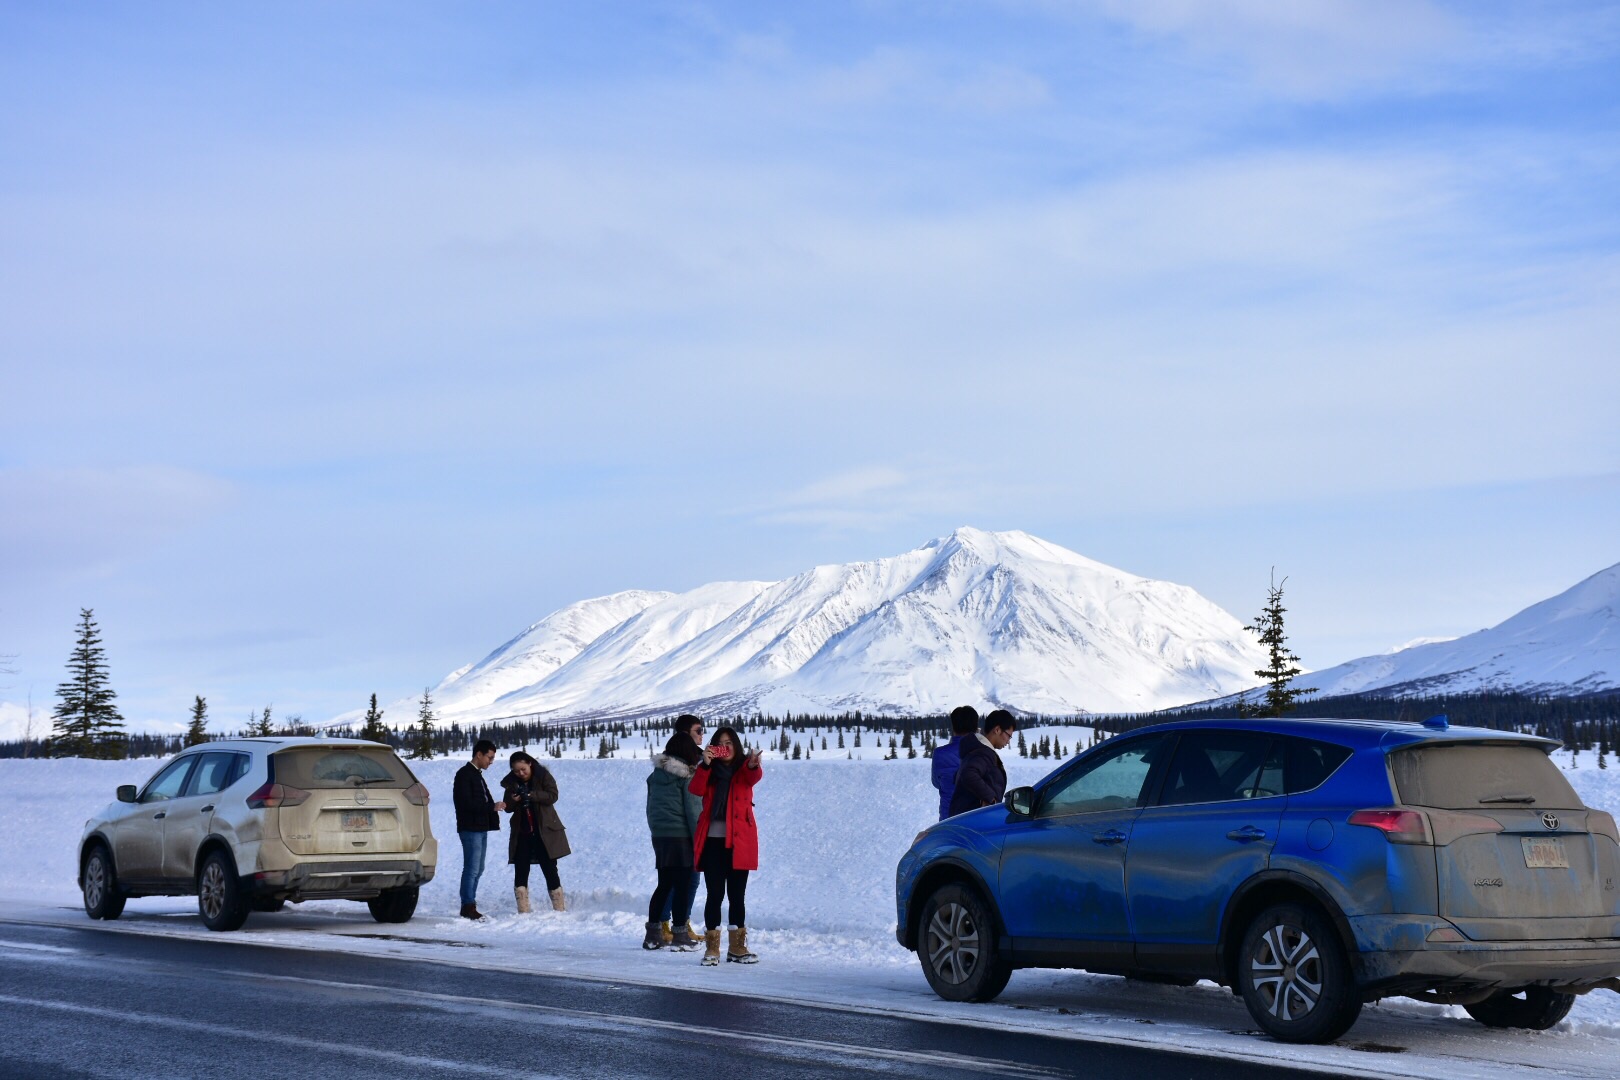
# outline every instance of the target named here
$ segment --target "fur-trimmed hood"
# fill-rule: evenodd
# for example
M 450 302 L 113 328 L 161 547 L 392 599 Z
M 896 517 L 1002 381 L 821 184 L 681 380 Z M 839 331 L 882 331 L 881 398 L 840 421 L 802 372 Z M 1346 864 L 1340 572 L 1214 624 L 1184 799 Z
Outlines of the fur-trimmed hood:
M 651 758 L 654 769 L 661 769 L 684 781 L 691 778 L 694 770 L 686 762 L 675 756 L 659 752 L 653 752 Z

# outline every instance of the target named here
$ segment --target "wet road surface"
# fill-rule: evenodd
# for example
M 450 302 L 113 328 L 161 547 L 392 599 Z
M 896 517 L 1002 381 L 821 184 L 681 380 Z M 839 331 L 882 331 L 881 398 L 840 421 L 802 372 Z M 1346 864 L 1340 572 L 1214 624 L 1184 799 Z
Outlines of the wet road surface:
M 462 966 L 341 953 L 341 938 L 329 953 L 129 934 L 87 922 L 83 928 L 0 921 L 0 1078 L 298 1077 L 569 1077 L 746 1078 L 750 1080 L 868 1074 L 935 1079 L 982 1076 L 1229 1080 L 1279 1080 L 1321 1073 L 1135 1046 L 1100 1043 L 709 993 L 532 973 L 489 972 Z

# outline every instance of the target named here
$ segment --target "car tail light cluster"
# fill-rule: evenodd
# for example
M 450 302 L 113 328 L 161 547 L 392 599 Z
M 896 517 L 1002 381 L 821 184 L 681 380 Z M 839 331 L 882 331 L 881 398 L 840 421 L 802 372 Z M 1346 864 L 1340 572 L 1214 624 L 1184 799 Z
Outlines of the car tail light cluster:
M 311 796 L 309 791 L 271 781 L 264 784 L 247 797 L 246 802 L 249 807 L 257 809 L 299 806 Z
M 1351 813 L 1348 824 L 1370 827 L 1381 831 L 1391 843 L 1411 844 L 1431 844 L 1427 820 L 1424 815 L 1416 811 L 1399 809 L 1364 809 Z
M 413 805 L 424 806 L 430 802 L 430 791 L 420 782 L 416 782 L 402 792 L 404 798 Z
M 1620 845 L 1620 830 L 1613 815 L 1607 812 L 1599 810 L 1587 810 L 1587 828 L 1590 833 L 1606 836 Z

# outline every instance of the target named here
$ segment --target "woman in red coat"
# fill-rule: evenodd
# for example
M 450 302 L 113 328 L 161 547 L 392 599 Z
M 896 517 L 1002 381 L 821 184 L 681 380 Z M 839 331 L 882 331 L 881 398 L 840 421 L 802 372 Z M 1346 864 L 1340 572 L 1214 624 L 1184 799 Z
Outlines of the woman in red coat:
M 762 773 L 758 749 L 745 754 L 739 737 L 731 727 L 716 728 L 689 785 L 689 790 L 704 800 L 694 840 L 694 863 L 704 874 L 707 891 L 705 911 L 706 924 L 704 966 L 718 965 L 721 903 L 729 897 L 729 946 L 726 956 L 727 962 L 756 963 L 758 957 L 748 950 L 746 940 L 745 895 L 749 871 L 759 868 L 759 844 L 753 809 L 752 792 Z

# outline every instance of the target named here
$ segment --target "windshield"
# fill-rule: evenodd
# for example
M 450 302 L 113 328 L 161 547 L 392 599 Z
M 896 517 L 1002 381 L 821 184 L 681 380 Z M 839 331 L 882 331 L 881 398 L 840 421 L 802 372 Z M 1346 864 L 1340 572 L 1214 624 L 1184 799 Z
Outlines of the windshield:
M 1390 754 L 1390 761 L 1400 799 L 1403 804 L 1455 810 L 1521 807 L 1579 809 L 1583 804 L 1563 774 L 1538 745 L 1433 744 Z
M 313 790 L 361 786 L 388 789 L 409 787 L 416 780 L 392 751 L 380 748 L 358 748 L 306 747 L 279 751 L 274 757 L 276 781 L 295 787 Z

